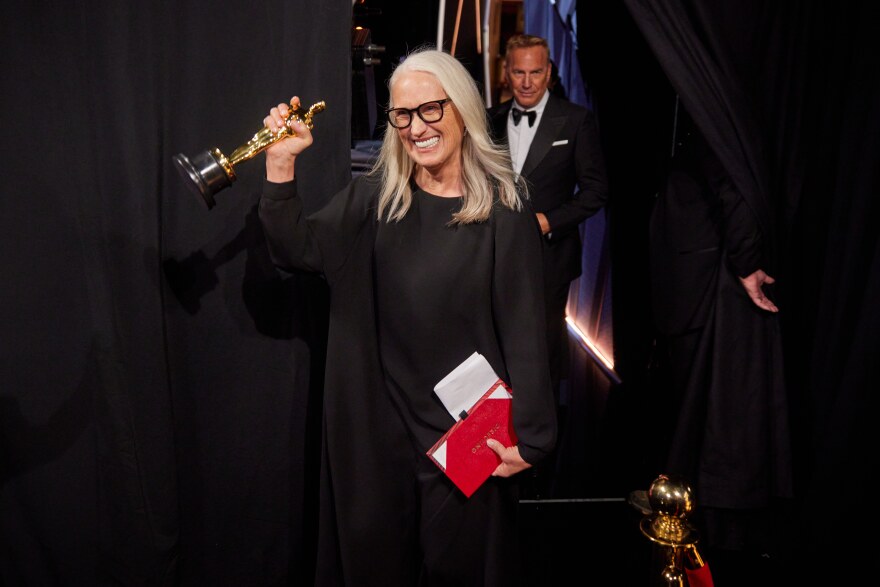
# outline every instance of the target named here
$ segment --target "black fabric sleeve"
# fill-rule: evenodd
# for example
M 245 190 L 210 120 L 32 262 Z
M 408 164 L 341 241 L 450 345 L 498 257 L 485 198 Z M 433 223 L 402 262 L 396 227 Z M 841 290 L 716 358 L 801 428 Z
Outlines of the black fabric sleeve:
M 555 405 L 551 387 L 546 344 L 546 331 L 543 295 L 542 245 L 539 226 L 535 217 L 527 208 L 520 212 L 503 209 L 496 214 L 493 290 L 494 317 L 513 395 L 513 424 L 517 435 L 520 454 L 530 464 L 538 463 L 551 451 L 556 442 L 557 428 Z
M 282 183 L 274 183 L 264 180 L 262 196 L 259 203 L 259 216 L 262 223 L 273 262 L 284 270 L 297 269 L 323 273 L 331 283 L 345 263 L 368 221 L 375 221 L 373 201 L 375 181 L 362 177 L 353 181 L 345 188 L 333 196 L 324 208 L 306 217 L 303 203 L 298 193 L 296 180 Z
M 711 189 L 716 194 L 720 204 L 722 238 L 727 259 L 738 277 L 745 277 L 762 267 L 761 235 L 756 217 L 722 166 L 721 162 L 712 154 L 708 145 L 703 145 L 703 167 Z
M 271 257 L 276 266 L 286 270 L 298 269 L 321 272 L 322 268 L 321 256 L 315 240 L 310 238 L 308 225 L 304 213 L 302 200 L 298 197 L 296 180 L 282 183 L 274 183 L 264 179 L 262 195 L 259 204 L 259 215 L 267 241 Z

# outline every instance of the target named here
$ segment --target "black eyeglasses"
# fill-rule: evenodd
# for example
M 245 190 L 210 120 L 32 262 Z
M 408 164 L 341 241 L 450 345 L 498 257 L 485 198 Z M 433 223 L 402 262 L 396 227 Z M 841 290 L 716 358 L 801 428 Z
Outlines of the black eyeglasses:
M 426 102 L 412 109 L 402 108 L 392 108 L 385 111 L 388 121 L 394 128 L 401 129 L 405 129 L 411 125 L 413 118 L 413 113 L 417 113 L 420 119 L 426 123 L 431 123 L 440 121 L 443 117 L 444 113 L 444 106 L 447 102 L 451 103 L 452 99 L 444 99 Z

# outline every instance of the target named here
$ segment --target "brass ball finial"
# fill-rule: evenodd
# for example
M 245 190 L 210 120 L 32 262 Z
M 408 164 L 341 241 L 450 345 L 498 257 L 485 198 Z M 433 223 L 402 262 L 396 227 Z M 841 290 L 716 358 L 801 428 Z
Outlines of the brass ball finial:
M 680 477 L 667 475 L 659 475 L 652 483 L 648 490 L 648 498 L 652 511 L 659 514 L 681 518 L 685 518 L 692 513 L 695 507 L 694 493 L 687 481 Z
M 651 540 L 667 546 L 680 546 L 694 544 L 698 541 L 698 533 L 686 520 L 687 516 L 691 514 L 695 507 L 694 493 L 690 486 L 683 478 L 672 475 L 660 475 L 653 481 L 648 490 L 647 494 L 652 513 L 644 518 L 641 522 L 640 527 L 643 533 Z

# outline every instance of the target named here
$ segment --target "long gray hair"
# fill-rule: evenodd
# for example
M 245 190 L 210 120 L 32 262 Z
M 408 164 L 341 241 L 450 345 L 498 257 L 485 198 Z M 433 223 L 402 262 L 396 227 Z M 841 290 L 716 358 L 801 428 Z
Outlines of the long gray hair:
M 395 69 L 388 83 L 389 90 L 402 73 L 409 72 L 425 72 L 435 76 L 462 118 L 465 130 L 462 142 L 462 164 L 463 202 L 461 210 L 453 215 L 452 224 L 465 224 L 486 221 L 489 217 L 495 196 L 506 207 L 517 210 L 522 208 L 521 194 L 526 197 L 525 183 L 514 173 L 508 150 L 495 144 L 489 135 L 487 115 L 474 79 L 458 60 L 446 53 L 435 49 L 423 48 L 410 53 Z M 386 127 L 382 146 L 371 173 L 381 175 L 381 189 L 378 207 L 378 218 L 397 222 L 407 214 L 412 201 L 410 181 L 416 164 L 409 156 L 395 128 L 388 123 Z

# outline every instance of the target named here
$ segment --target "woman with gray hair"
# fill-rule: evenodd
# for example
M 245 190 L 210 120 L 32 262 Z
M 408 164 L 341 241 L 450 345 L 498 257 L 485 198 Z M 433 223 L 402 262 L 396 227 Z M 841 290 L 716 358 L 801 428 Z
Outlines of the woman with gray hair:
M 411 54 L 397 66 L 389 81 L 390 101 L 384 140 L 375 167 L 337 194 L 319 211 L 306 217 L 295 179 L 295 160 L 314 140 L 307 126 L 295 119 L 286 123 L 291 108 L 285 103 L 272 108 L 264 123 L 272 132 L 289 123 L 294 134 L 266 150 L 266 176 L 259 211 L 274 263 L 283 269 L 319 272 L 326 278 L 331 294 L 323 415 L 322 461 L 316 585 L 389 586 L 436 585 L 514 585 L 523 581 L 516 535 L 518 496 L 514 475 L 541 461 L 556 442 L 556 424 L 544 332 L 543 297 L 540 230 L 505 150 L 497 147 L 489 136 L 485 109 L 472 77 L 456 59 L 441 51 L 424 49 Z M 455 422 L 433 391 L 434 385 L 476 351 L 512 389 L 512 423 L 517 441 L 509 447 L 488 439 L 499 461 L 491 477 L 468 498 L 425 454 Z

